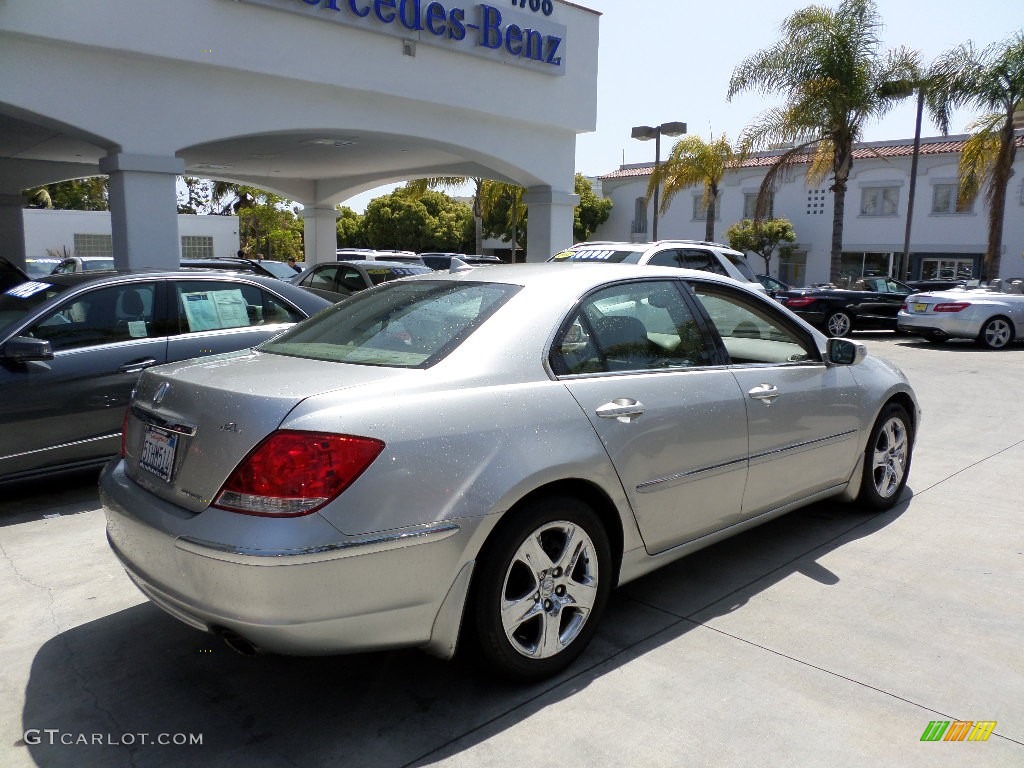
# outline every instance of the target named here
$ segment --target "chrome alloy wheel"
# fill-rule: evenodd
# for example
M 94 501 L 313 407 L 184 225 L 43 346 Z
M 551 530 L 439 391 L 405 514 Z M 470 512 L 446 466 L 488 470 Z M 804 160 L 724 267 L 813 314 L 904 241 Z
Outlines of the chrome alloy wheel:
M 598 561 L 594 543 L 583 528 L 569 521 L 557 520 L 542 525 L 526 538 L 514 553 L 505 575 L 501 593 L 500 616 L 505 635 L 513 648 L 521 655 L 533 659 L 551 658 L 570 645 L 581 632 L 597 599 L 599 578 Z
M 852 320 L 850 316 L 844 312 L 839 311 L 830 315 L 826 321 L 826 329 L 831 337 L 845 337 L 852 331 Z
M 986 322 L 981 331 L 981 340 L 982 345 L 990 349 L 1001 349 L 1009 344 L 1012 338 L 1012 329 L 1008 321 L 1001 317 L 997 317 Z
M 909 454 L 909 444 L 906 424 L 901 418 L 890 417 L 878 432 L 873 451 L 873 479 L 876 492 L 883 499 L 891 498 L 900 489 L 907 470 Z

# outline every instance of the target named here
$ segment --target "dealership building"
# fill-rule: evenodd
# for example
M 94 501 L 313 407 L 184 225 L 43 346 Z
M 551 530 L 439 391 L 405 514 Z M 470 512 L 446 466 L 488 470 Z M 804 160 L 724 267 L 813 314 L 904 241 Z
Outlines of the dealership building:
M 0 239 L 16 262 L 25 259 L 24 190 L 68 179 L 109 175 L 110 237 L 115 262 L 120 268 L 175 267 L 182 253 L 175 180 L 182 174 L 261 187 L 302 204 L 307 263 L 335 259 L 337 204 L 384 184 L 426 177 L 489 178 L 525 187 L 530 224 L 526 251 L 539 261 L 572 242 L 576 135 L 595 129 L 599 13 L 562 0 L 517 0 L 491 4 L 446 0 L 105 0 L 101 7 L 88 3 L 0 3 Z

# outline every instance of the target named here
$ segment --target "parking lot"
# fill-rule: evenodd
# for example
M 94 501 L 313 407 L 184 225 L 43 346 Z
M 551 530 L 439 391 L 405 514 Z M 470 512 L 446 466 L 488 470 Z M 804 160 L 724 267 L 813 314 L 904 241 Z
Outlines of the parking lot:
M 445 663 L 414 650 L 326 658 L 242 657 L 148 605 L 107 549 L 93 472 L 0 488 L 0 600 L 6 611 L 0 629 L 0 766 L 370 766 L 830 766 L 1024 766 L 1024 536 L 1021 521 L 1024 492 L 1024 346 L 988 353 L 968 343 L 933 345 L 882 332 L 855 337 L 904 369 L 916 389 L 924 412 L 905 501 L 888 513 L 873 516 L 834 502 L 819 503 L 702 551 L 618 590 L 596 639 L 578 664 L 557 679 L 528 687 L 496 683 L 467 658 Z M 988 741 L 921 741 L 932 721 L 996 721 Z

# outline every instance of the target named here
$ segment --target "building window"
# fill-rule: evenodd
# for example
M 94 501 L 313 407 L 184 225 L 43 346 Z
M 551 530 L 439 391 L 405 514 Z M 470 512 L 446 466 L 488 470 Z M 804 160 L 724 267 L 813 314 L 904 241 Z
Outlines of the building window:
M 883 187 L 866 187 L 861 190 L 861 202 L 860 215 L 865 216 L 894 216 L 898 215 L 899 188 L 895 186 L 887 186 Z
M 693 220 L 704 221 L 707 219 L 707 207 L 704 201 L 704 196 L 702 195 L 695 195 L 693 199 Z M 720 212 L 721 194 L 715 202 L 714 219 L 720 219 Z
M 634 218 L 632 226 L 632 234 L 646 234 L 647 230 L 647 198 L 642 196 L 635 199 L 634 208 Z
M 212 236 L 204 236 L 186 235 L 181 237 L 181 257 L 185 259 L 198 258 L 214 258 L 214 245 Z
M 756 206 L 758 193 L 744 193 L 744 207 L 743 218 L 748 219 L 754 219 L 756 214 Z M 769 194 L 768 196 L 766 209 L 764 217 L 769 219 L 774 217 L 774 194 Z
M 807 192 L 807 204 L 806 213 L 809 215 L 819 215 L 825 213 L 825 204 L 827 191 L 823 189 L 814 189 Z
M 81 257 L 91 256 L 108 257 L 113 257 L 112 240 L 112 235 L 108 234 L 82 234 L 76 233 L 74 236 L 74 252 L 76 256 Z
M 932 214 L 961 214 L 973 212 L 973 202 L 962 204 L 958 202 L 959 185 L 955 183 L 934 184 L 932 200 Z

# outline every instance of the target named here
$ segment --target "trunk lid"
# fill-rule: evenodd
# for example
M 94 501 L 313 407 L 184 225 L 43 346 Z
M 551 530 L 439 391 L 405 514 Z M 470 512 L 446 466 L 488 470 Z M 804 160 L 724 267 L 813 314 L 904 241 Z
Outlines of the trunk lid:
M 255 351 L 246 351 L 148 369 L 140 380 L 126 420 L 125 453 L 126 471 L 131 478 L 157 496 L 196 514 L 207 508 L 229 475 L 250 450 L 276 429 L 293 408 L 309 396 L 381 382 L 409 373 L 403 370 L 291 358 Z

